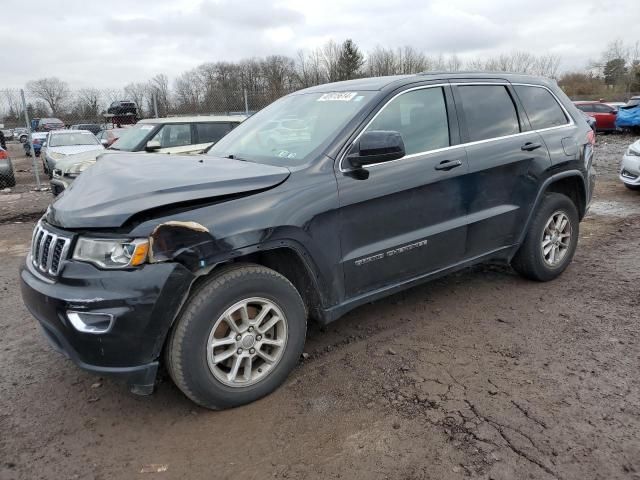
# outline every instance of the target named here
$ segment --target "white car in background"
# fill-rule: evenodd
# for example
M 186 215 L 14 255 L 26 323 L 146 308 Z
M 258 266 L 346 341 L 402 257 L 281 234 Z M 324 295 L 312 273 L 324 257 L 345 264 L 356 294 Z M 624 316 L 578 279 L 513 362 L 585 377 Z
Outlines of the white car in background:
M 56 130 L 48 133 L 46 141 L 43 146 L 43 163 L 44 171 L 51 176 L 57 162 L 75 154 L 93 151 L 97 154 L 104 150 L 104 147 L 94 134 L 86 130 Z
M 633 190 L 640 190 L 640 139 L 629 146 L 623 157 L 620 172 L 620 178 L 626 187 Z
M 158 118 L 141 120 L 136 124 L 128 128 L 103 152 L 76 154 L 60 162 L 53 172 L 53 177 L 51 181 L 51 190 L 54 195 L 58 195 L 69 186 L 80 173 L 95 163 L 98 159 L 122 152 L 127 152 L 177 154 L 198 154 L 205 151 L 248 117 L 244 115 L 233 116 L 202 116 Z

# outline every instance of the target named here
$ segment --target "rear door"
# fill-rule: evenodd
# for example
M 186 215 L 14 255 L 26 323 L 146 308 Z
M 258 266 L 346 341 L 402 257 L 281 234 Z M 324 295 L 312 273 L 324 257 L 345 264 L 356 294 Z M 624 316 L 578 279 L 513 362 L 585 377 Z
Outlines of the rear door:
M 495 252 L 516 243 L 536 197 L 539 183 L 539 174 L 551 165 L 547 149 L 540 135 L 532 130 L 510 84 L 489 83 L 459 84 L 454 86 L 456 106 L 461 118 L 461 129 L 469 164 L 469 173 L 465 193 L 469 218 L 465 257 L 469 259 Z
M 449 86 L 416 87 L 398 94 L 382 107 L 364 130 L 392 130 L 400 133 L 405 144 L 406 156 L 398 160 L 366 166 L 366 175 L 356 175 L 341 167 L 337 174 L 340 208 L 340 237 L 342 249 L 342 264 L 345 277 L 345 291 L 347 298 L 395 284 L 451 265 L 461 260 L 464 252 L 466 231 L 463 180 L 468 168 L 465 149 L 459 146 L 457 121 Z

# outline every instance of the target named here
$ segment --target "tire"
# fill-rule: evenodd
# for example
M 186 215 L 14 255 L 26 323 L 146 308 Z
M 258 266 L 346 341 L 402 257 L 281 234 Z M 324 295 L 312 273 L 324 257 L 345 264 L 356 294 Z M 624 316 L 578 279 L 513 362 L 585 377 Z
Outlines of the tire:
M 28 135 L 21 135 L 19 138 L 20 143 L 26 143 L 28 137 L 26 136 Z
M 4 176 L 0 176 L 0 184 L 3 188 L 7 188 L 14 187 L 16 183 L 14 173 L 12 170 L 8 175 Z
M 640 185 L 632 185 L 624 183 L 625 187 L 629 189 L 630 190 L 636 191 L 640 191 Z
M 512 267 L 520 274 L 526 278 L 538 281 L 550 281 L 559 276 L 571 262 L 576 249 L 579 235 L 579 216 L 575 204 L 565 195 L 558 193 L 546 193 L 532 219 L 524 241 L 512 260 Z M 568 220 L 569 237 L 554 236 L 544 232 L 550 221 L 551 227 L 555 226 L 552 218 Z M 558 242 L 555 258 L 546 258 L 543 248 L 543 242 L 548 250 L 549 246 L 554 250 L 554 242 Z M 561 235 L 565 235 L 567 231 L 566 226 Z M 548 256 L 555 255 L 551 251 Z
M 167 369 L 176 386 L 191 400 L 203 407 L 216 410 L 234 407 L 249 403 L 267 395 L 280 386 L 297 363 L 303 351 L 305 341 L 307 312 L 303 300 L 294 286 L 283 276 L 273 270 L 258 265 L 240 264 L 223 268 L 205 283 L 195 290 L 188 300 L 171 333 L 165 350 Z M 256 320 L 265 308 L 269 310 L 260 326 L 252 327 L 252 333 L 248 328 L 244 318 L 240 320 L 242 308 L 235 310 L 238 305 L 246 303 L 246 318 Z M 235 334 L 226 318 L 238 318 L 241 324 Z M 263 341 L 259 342 L 261 329 L 275 321 L 273 329 L 264 331 Z M 265 353 L 278 360 L 270 364 L 262 358 Z M 224 346 L 211 349 L 212 341 L 227 342 Z M 235 365 L 239 358 L 241 363 L 235 369 L 237 375 L 234 380 L 230 380 Z M 284 344 L 280 347 L 265 345 L 268 340 Z M 226 360 L 215 363 L 218 356 Z M 251 356 L 251 365 L 246 358 Z

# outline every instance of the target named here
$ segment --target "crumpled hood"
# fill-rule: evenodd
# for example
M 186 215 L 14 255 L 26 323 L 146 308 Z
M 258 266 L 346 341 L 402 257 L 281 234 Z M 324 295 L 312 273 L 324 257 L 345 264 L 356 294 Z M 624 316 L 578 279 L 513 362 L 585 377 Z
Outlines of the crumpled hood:
M 203 155 L 122 154 L 104 155 L 100 161 L 80 175 L 73 183 L 50 207 L 47 214 L 47 222 L 63 228 L 116 228 L 121 226 L 134 214 L 151 209 L 181 202 L 213 199 L 217 197 L 260 190 L 275 186 L 286 180 L 290 173 L 287 168 Z

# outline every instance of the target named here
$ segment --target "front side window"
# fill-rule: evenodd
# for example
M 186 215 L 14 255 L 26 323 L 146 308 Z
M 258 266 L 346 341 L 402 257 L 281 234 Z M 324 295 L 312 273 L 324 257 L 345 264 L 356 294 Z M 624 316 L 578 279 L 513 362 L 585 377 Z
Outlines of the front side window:
M 584 112 L 592 112 L 594 111 L 592 105 L 588 104 L 577 104 L 576 107 L 580 110 Z
M 174 124 L 172 125 L 164 125 L 151 140 L 160 142 L 161 148 L 170 148 L 174 147 L 187 146 L 192 144 L 191 137 L 191 124 Z
M 139 123 L 130 128 L 127 128 L 121 136 L 109 148 L 113 150 L 130 151 L 134 151 L 148 135 L 150 135 L 157 125 L 146 123 Z
M 458 92 L 462 101 L 462 105 L 470 141 L 476 141 L 516 134 L 520 132 L 519 122 L 515 106 L 506 87 L 501 85 L 467 85 L 458 87 Z
M 410 91 L 397 97 L 387 104 L 364 131 L 382 130 L 395 131 L 400 133 L 404 141 L 406 154 L 409 155 L 446 147 L 450 145 L 447 112 L 443 89 L 439 87 L 434 87 Z
M 213 143 L 218 141 L 232 129 L 231 123 L 221 122 L 219 123 L 200 123 L 196 124 L 196 127 L 198 139 L 198 143 Z
M 565 125 L 569 122 L 557 101 L 549 91 L 540 87 L 515 85 L 514 89 L 521 102 L 526 112 L 533 129 L 540 129 Z

